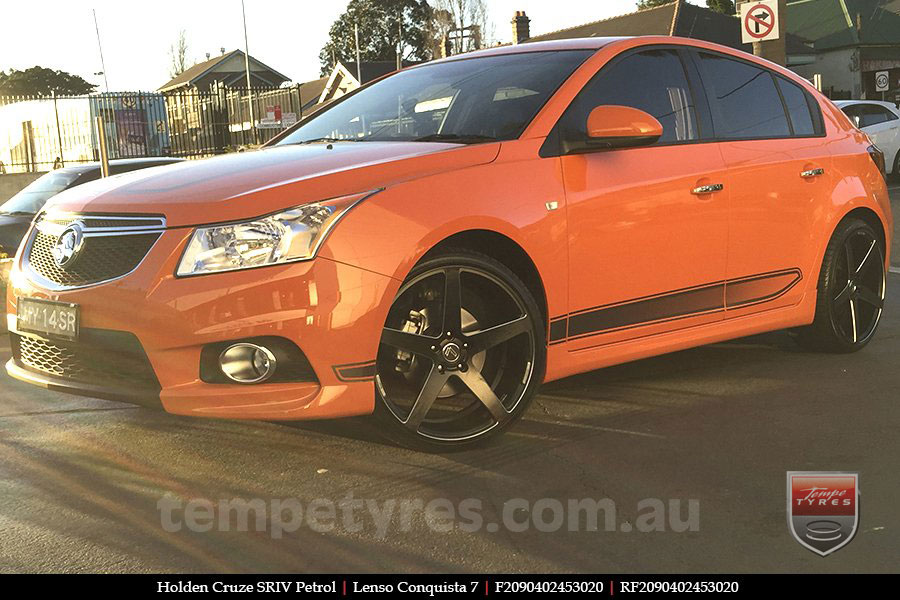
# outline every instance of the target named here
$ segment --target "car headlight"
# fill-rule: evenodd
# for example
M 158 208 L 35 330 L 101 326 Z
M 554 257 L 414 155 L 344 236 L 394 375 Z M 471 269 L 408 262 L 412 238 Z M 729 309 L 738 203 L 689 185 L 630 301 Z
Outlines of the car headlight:
M 196 229 L 184 253 L 177 270 L 177 276 L 188 276 L 236 270 L 312 259 L 335 223 L 358 202 L 377 192 L 377 190 L 302 205 L 285 211 L 244 222 L 209 226 Z

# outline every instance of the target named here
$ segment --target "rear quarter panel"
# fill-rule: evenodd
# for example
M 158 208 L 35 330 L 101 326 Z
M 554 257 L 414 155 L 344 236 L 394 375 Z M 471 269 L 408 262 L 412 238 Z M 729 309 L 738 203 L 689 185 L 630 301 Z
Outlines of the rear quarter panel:
M 823 200 L 825 204 L 823 213 L 818 220 L 822 235 L 818 254 L 820 266 L 827 244 L 840 221 L 852 211 L 862 208 L 871 210 L 881 222 L 885 239 L 885 265 L 890 266 L 890 252 L 893 233 L 893 217 L 886 182 L 866 150 L 872 143 L 868 136 L 856 128 L 842 111 L 821 95 L 817 95 L 825 119 L 827 150 L 832 155 L 834 188 L 830 197 Z

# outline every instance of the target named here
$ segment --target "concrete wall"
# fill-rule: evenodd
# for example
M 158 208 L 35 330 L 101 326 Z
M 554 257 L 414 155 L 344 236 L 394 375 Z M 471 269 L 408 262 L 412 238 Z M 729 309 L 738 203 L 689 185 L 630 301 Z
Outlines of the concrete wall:
M 38 172 L 36 173 L 17 173 L 0 175 L 0 203 L 4 202 L 14 195 L 23 188 L 45 173 Z
M 849 92 L 851 99 L 860 99 L 862 92 L 862 82 L 858 49 L 852 48 L 824 52 L 817 54 L 814 62 L 807 65 L 790 66 L 792 70 L 811 81 L 814 74 L 822 74 L 823 88 L 826 93 L 829 87 L 837 91 Z

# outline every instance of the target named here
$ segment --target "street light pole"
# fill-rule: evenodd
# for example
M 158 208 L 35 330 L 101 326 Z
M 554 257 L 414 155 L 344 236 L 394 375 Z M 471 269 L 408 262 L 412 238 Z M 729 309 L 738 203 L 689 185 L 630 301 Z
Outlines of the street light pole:
M 241 0 L 243 25 L 245 42 L 245 71 L 248 96 L 248 100 L 250 123 L 254 141 L 256 141 L 257 131 L 256 132 L 252 92 L 251 85 L 249 59 L 249 49 L 247 31 L 245 7 L 244 0 Z
M 102 45 L 100 39 L 99 28 L 95 9 L 92 9 L 99 52 L 104 80 L 104 85 L 106 93 L 109 93 L 109 89 L 107 77 L 106 72 L 105 64 L 102 51 Z

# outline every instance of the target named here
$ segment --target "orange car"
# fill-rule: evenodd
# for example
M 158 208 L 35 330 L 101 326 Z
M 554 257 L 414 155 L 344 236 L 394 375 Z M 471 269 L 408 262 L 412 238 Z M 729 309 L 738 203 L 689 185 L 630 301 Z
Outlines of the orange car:
M 408 68 L 349 94 L 282 134 L 266 149 L 111 178 L 63 192 L 37 217 L 16 259 L 7 299 L 13 354 L 7 370 L 14 378 L 68 392 L 160 405 L 171 413 L 210 417 L 296 420 L 376 413 L 382 431 L 403 442 L 430 450 L 465 446 L 501 432 L 521 416 L 541 382 L 629 360 L 770 330 L 795 327 L 799 341 L 816 349 L 844 352 L 859 350 L 872 338 L 882 314 L 892 221 L 880 152 L 825 97 L 792 72 L 735 50 L 694 40 L 651 37 L 570 40 L 490 49 Z

